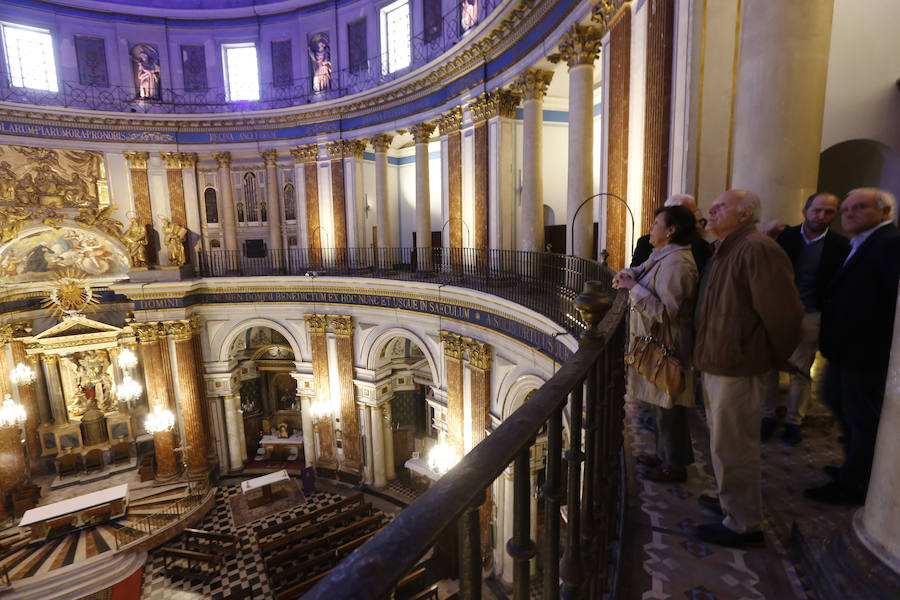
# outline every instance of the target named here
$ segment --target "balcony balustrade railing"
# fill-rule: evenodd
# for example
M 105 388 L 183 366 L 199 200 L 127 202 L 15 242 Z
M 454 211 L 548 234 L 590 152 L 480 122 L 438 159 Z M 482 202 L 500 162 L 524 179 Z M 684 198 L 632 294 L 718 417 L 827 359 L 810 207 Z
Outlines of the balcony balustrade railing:
M 311 75 L 287 82 L 260 82 L 260 99 L 252 101 L 231 101 L 226 86 L 208 86 L 203 89 L 185 89 L 163 84 L 158 98 L 140 98 L 136 85 L 84 85 L 76 81 L 60 81 L 57 92 L 12 86 L 5 64 L 0 65 L 0 102 L 11 102 L 44 106 L 55 106 L 82 109 L 132 113 L 159 114 L 187 114 L 237 112 L 283 108 L 339 98 L 368 90 L 401 77 L 429 63 L 460 42 L 464 42 L 474 26 L 464 29 L 459 8 L 455 8 L 442 17 L 439 23 L 411 38 L 411 61 L 408 67 L 389 72 L 386 68 L 386 55 L 378 55 L 342 69 L 332 71 L 329 87 L 320 91 L 313 91 Z M 478 0 L 478 24 L 504 0 Z M 337 48 L 331 47 L 332 57 L 337 55 Z
M 170 505 L 166 506 L 162 510 L 115 530 L 116 550 L 153 534 L 161 529 L 170 525 L 177 521 L 191 510 L 200 505 L 206 497 L 210 490 L 209 476 L 203 479 L 190 481 L 186 495 Z
M 198 253 L 199 274 L 204 277 L 243 276 L 276 276 L 289 275 L 365 277 L 449 284 L 485 292 L 520 304 L 550 318 L 574 335 L 580 335 L 586 328 L 573 302 L 586 281 L 596 280 L 610 286 L 613 273 L 604 265 L 590 260 L 562 254 L 464 248 L 294 248 L 266 253 L 259 257 L 249 257 L 240 252 L 217 250 Z

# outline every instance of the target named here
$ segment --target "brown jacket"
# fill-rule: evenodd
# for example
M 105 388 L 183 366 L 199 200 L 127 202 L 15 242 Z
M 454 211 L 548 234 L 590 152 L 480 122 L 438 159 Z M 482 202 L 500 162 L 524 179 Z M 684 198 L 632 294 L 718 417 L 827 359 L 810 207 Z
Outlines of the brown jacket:
M 749 224 L 724 238 L 707 267 L 709 271 L 702 295 L 694 353 L 694 364 L 698 370 L 716 375 L 733 376 L 759 375 L 778 366 L 783 366 L 799 342 L 804 309 L 794 283 L 794 273 L 788 256 L 774 240 L 757 231 L 754 224 Z

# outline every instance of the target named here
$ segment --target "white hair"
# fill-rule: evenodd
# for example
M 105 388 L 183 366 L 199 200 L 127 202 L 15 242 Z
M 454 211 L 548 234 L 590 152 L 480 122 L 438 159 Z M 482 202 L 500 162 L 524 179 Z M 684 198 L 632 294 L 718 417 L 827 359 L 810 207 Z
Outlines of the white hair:
M 745 190 L 741 190 L 742 194 L 741 200 L 738 208 L 743 211 L 747 210 L 751 211 L 751 222 L 755 223 L 759 222 L 761 215 L 761 201 L 758 195 L 751 191 Z
M 676 206 L 680 206 L 684 205 L 686 201 L 696 206 L 696 202 L 693 196 L 686 194 L 674 194 L 665 201 L 663 205 L 665 207 Z
M 876 188 L 858 188 L 850 191 L 847 196 L 857 193 L 871 194 L 876 201 L 876 205 L 880 211 L 888 207 L 888 219 L 893 219 L 897 211 L 897 201 L 895 196 L 888 191 Z

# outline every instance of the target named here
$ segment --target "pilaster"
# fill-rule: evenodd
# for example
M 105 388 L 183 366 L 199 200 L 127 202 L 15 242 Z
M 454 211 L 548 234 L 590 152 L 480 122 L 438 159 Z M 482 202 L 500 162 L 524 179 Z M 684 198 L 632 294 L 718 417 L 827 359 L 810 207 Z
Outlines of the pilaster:
M 362 460 L 360 428 L 353 381 L 354 377 L 353 335 L 354 329 L 351 316 L 328 315 L 327 320 L 335 334 L 337 355 L 335 359 L 337 363 L 341 403 L 340 411 L 343 439 L 343 450 L 345 465 L 341 469 L 361 474 L 362 466 Z
M 464 453 L 464 430 L 463 383 L 462 360 L 465 349 L 463 338 L 456 334 L 445 331 L 439 331 L 444 348 L 447 397 L 447 429 L 448 445 L 461 457 Z

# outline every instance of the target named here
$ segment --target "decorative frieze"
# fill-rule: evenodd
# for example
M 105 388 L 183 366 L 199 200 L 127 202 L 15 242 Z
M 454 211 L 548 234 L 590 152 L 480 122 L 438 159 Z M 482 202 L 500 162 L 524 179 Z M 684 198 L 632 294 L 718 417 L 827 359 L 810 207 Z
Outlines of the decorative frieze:
M 553 76 L 554 72 L 535 68 L 528 68 L 518 77 L 513 82 L 511 86 L 513 90 L 520 94 L 526 100 L 542 100 L 548 88 Z
M 291 148 L 290 151 L 295 163 L 315 163 L 318 157 L 318 144 L 310 144 L 308 145 L 302 145 Z
M 460 130 L 462 123 L 462 108 L 457 106 L 441 114 L 438 121 L 441 137 Z

